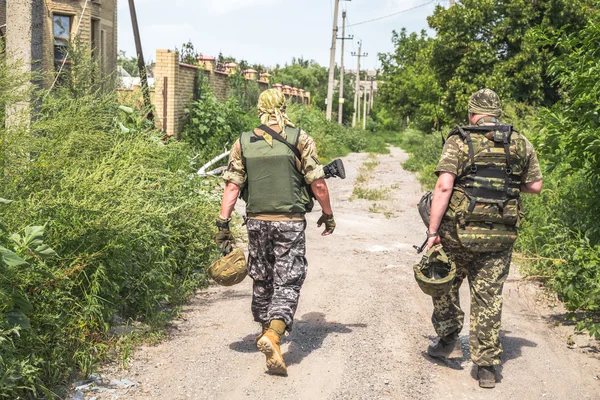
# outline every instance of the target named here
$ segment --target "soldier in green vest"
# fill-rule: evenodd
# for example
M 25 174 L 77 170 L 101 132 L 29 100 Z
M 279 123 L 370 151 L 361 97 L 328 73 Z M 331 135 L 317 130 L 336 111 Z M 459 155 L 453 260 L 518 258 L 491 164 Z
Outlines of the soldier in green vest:
M 436 171 L 438 179 L 433 196 L 428 234 L 428 249 L 440 243 L 457 267 L 456 278 L 448 295 L 433 298 L 434 309 L 432 321 L 439 338 L 438 343 L 429 345 L 427 352 L 432 357 L 448 357 L 457 353 L 460 349 L 458 338 L 463 325 L 464 315 L 459 302 L 459 289 L 464 279 L 468 279 L 471 295 L 470 326 L 469 343 L 472 360 L 478 367 L 477 375 L 480 387 L 495 388 L 495 366 L 500 365 L 502 350 L 499 337 L 502 305 L 502 289 L 509 272 L 513 245 L 517 237 L 517 228 L 522 215 L 520 193 L 539 194 L 542 188 L 542 177 L 535 151 L 530 142 L 510 126 L 499 121 L 502 111 L 499 96 L 488 88 L 474 93 L 469 102 L 469 126 L 460 128 L 452 133 L 446 143 Z
M 253 287 L 252 312 L 255 320 L 261 324 L 262 332 L 257 341 L 257 347 L 265 354 L 267 368 L 272 374 L 287 375 L 287 368 L 280 349 L 281 336 L 287 331 L 291 331 L 302 285 L 305 279 L 307 270 L 305 231 L 306 226 L 305 213 L 310 212 L 313 206 L 313 194 L 322 208 L 322 215 L 318 221 L 318 227 L 325 226 L 322 236 L 334 233 L 335 226 L 328 188 L 325 181 L 327 170 L 319 163 L 314 140 L 306 133 L 294 126 L 285 112 L 285 95 L 276 89 L 268 89 L 259 96 L 258 109 L 262 125 L 250 132 L 243 132 L 232 148 L 228 168 L 224 176 L 226 183 L 218 225 L 217 243 L 221 245 L 233 240 L 229 227 L 230 217 L 239 195 L 245 200 L 249 243 L 248 273 L 254 281 Z

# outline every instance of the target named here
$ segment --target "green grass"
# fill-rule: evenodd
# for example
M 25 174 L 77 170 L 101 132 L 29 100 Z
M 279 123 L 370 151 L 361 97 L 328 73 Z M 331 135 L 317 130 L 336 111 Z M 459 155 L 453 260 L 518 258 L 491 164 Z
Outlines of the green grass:
M 396 144 L 410 154 L 409 159 L 402 164 L 403 168 L 408 171 L 416 173 L 419 180 L 427 189 L 432 189 L 437 181 L 437 177 L 434 173 L 442 152 L 441 137 L 434 134 L 427 134 L 414 130 L 407 130 L 398 135 Z
M 353 191 L 352 196 L 358 199 L 362 199 L 372 201 L 382 201 L 387 199 L 389 191 L 384 189 L 373 189 L 365 188 L 360 186 L 356 186 Z

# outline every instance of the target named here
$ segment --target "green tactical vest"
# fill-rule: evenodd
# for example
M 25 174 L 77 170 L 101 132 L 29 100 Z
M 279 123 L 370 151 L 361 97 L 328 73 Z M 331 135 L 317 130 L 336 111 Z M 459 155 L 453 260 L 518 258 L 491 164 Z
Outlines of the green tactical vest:
M 526 142 L 518 133 L 513 131 L 511 125 L 495 125 L 493 126 L 472 126 L 460 128 L 458 132 L 465 143 L 465 156 L 469 161 L 464 170 L 455 180 L 454 190 L 446 216 L 456 221 L 458 238 L 463 246 L 475 252 L 495 252 L 509 249 L 517 239 L 517 228 L 522 215 L 520 193 L 522 175 L 526 160 Z
M 241 133 L 240 140 L 243 161 L 246 169 L 247 178 L 242 193 L 242 197 L 246 203 L 246 211 L 251 214 L 270 213 L 303 213 L 308 212 L 312 209 L 313 203 L 306 187 L 303 174 L 297 169 L 296 157 L 290 148 L 283 143 L 273 140 L 272 147 L 261 137 L 252 132 Z M 297 148 L 300 130 L 286 127 L 286 140 Z

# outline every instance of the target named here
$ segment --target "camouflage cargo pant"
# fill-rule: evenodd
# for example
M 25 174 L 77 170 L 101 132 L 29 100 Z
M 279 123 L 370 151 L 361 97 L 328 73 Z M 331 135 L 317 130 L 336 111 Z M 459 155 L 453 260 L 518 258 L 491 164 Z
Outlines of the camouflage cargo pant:
M 443 247 L 448 253 L 457 266 L 457 277 L 450 292 L 445 296 L 433 298 L 434 310 L 432 317 L 432 321 L 437 334 L 441 337 L 458 335 L 463 327 L 464 313 L 460 307 L 459 290 L 464 278 L 468 279 L 471 294 L 470 327 L 469 342 L 472 360 L 476 365 L 485 366 L 495 366 L 501 363 L 502 349 L 499 336 L 501 321 L 503 286 L 509 273 L 512 249 L 493 253 L 474 253 L 462 247 L 458 240 L 453 222 L 443 220 L 439 230 Z
M 247 224 L 249 239 L 248 273 L 254 281 L 252 305 L 252 311 L 255 321 L 263 323 L 268 323 L 273 320 L 282 320 L 286 323 L 287 329 L 291 331 L 294 317 L 298 304 L 300 291 L 306 276 L 307 270 L 305 231 L 306 221 L 275 222 L 256 220 L 248 220 Z

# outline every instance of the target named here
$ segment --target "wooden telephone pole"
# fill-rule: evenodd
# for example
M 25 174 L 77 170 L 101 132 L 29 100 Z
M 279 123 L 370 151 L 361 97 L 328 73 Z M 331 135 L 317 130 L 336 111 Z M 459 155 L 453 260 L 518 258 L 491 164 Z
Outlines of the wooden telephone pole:
M 338 26 L 338 22 L 339 0 L 335 0 L 334 15 L 333 28 L 332 41 L 330 53 L 330 64 L 329 69 L 328 90 L 327 95 L 326 116 L 327 120 L 331 121 L 332 117 L 333 97 L 333 90 L 335 75 L 335 57 L 337 38 Z
M 144 104 L 148 112 L 147 118 L 152 121 L 154 118 L 151 108 L 151 104 L 149 88 L 148 84 L 146 67 L 142 47 L 138 24 L 134 0 L 129 0 L 129 5 L 136 48 L 139 72 L 141 81 L 142 93 L 143 91 Z
M 332 117 L 333 103 L 333 95 L 335 76 L 335 59 L 337 39 L 338 30 L 338 26 L 339 4 L 340 0 L 335 0 L 333 24 L 332 42 L 330 52 L 330 64 L 329 69 L 328 90 L 327 95 L 326 116 L 327 120 L 331 121 Z M 344 1 L 352 1 L 350 0 L 341 0 Z
M 352 40 L 354 36 L 345 37 L 345 30 L 346 18 L 347 14 L 345 10 L 342 13 L 343 20 L 342 29 L 342 37 L 337 39 L 342 40 L 341 54 L 340 75 L 339 105 L 338 116 L 338 123 L 342 125 L 343 119 L 344 93 L 344 73 L 345 75 L 344 66 L 344 56 L 345 40 Z

